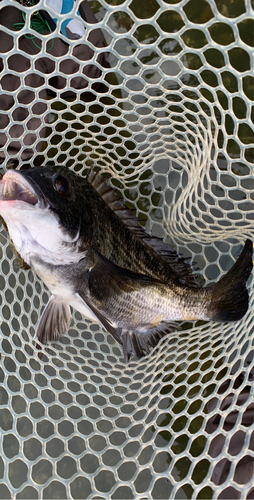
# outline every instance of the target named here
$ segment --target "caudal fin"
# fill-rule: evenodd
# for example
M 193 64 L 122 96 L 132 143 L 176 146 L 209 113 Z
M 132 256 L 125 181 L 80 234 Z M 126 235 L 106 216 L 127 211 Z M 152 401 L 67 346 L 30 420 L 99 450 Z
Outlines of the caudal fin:
M 253 267 L 252 258 L 253 247 L 252 242 L 248 239 L 245 243 L 243 250 L 235 263 L 226 275 L 213 286 L 212 291 L 211 307 L 209 313 L 209 319 L 216 321 L 236 321 L 241 319 L 247 311 L 248 307 L 248 292 L 246 288 L 246 283 L 249 277 Z

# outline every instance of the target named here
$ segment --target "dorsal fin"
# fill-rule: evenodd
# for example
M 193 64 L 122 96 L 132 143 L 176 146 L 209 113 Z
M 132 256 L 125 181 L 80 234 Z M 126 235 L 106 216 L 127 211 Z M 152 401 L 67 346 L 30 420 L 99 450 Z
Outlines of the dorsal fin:
M 104 177 L 99 171 L 95 172 L 94 169 L 90 169 L 88 174 L 87 179 L 100 195 L 102 198 L 111 209 L 127 226 L 131 228 L 135 228 L 141 231 L 143 236 L 148 236 L 139 224 L 138 219 L 134 216 L 129 208 L 127 208 L 124 202 L 117 194 L 114 188 L 110 185 L 109 181 L 110 177 Z
M 114 188 L 110 185 L 109 181 L 110 177 L 106 177 L 92 167 L 87 176 L 88 181 L 96 190 L 109 207 L 121 220 L 135 235 L 138 238 L 142 240 L 159 255 L 166 265 L 169 265 L 178 278 L 181 283 L 193 287 L 200 287 L 199 278 L 199 274 L 194 274 L 190 265 L 187 260 L 179 256 L 175 250 L 158 238 L 149 236 L 140 225 L 136 216 L 132 214 L 131 210 L 125 206 L 124 202 L 117 194 Z

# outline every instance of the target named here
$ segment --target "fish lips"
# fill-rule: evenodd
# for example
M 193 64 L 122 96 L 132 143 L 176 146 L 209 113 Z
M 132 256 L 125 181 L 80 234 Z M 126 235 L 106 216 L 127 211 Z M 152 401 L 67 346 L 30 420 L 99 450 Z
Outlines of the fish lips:
M 14 170 L 9 170 L 4 176 L 0 184 L 0 201 L 9 202 L 11 204 L 16 206 L 18 201 L 18 205 L 22 207 L 23 203 L 25 204 L 24 207 L 34 207 L 42 209 L 48 208 L 50 205 L 49 200 L 47 200 L 36 183 L 34 183 L 32 179 L 28 180 L 25 174 L 20 171 Z

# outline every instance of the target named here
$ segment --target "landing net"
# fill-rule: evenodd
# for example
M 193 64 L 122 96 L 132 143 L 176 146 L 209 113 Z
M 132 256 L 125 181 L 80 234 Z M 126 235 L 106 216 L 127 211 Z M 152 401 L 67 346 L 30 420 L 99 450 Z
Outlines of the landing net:
M 26 165 L 63 164 L 83 176 L 93 163 L 114 176 L 112 182 L 152 235 L 162 237 L 200 269 L 206 283 L 217 281 L 233 264 L 247 237 L 254 239 L 253 21 L 251 0 L 198 0 L 131 0 L 96 0 L 86 3 L 42 1 L 38 4 L 3 0 L 0 11 L 1 69 L 0 120 L 1 172 Z M 32 272 L 18 269 L 3 224 L 0 233 L 1 270 L 0 453 L 0 497 L 5 499 L 100 498 L 124 499 L 139 498 L 168 499 L 253 498 L 254 430 L 253 409 L 253 278 L 249 280 L 250 308 L 242 321 L 232 324 L 204 323 L 183 323 L 181 331 L 164 338 L 148 358 L 125 366 L 120 348 L 102 328 L 74 312 L 69 332 L 39 360 L 34 353 L 33 336 L 38 319 L 48 299 L 48 291 Z

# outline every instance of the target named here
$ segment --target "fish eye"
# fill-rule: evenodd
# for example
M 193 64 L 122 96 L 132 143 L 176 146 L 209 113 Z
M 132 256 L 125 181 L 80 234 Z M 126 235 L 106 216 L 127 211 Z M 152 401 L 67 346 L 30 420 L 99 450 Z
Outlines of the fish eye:
M 63 195 L 68 195 L 70 192 L 71 187 L 68 181 L 63 176 L 59 175 L 57 175 L 54 179 L 54 189 L 59 193 Z

